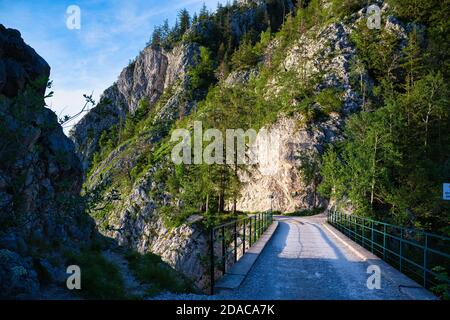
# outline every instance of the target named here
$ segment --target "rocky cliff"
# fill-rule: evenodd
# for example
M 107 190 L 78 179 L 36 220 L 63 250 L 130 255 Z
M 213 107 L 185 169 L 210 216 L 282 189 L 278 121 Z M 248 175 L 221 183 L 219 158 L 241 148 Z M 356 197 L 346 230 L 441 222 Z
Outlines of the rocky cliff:
M 140 102 L 145 102 L 151 110 L 166 89 L 167 90 L 179 82 L 183 80 L 189 67 L 193 66 L 198 57 L 199 49 L 196 44 L 178 47 L 168 52 L 158 47 L 148 46 L 121 72 L 117 81 L 102 94 L 100 101 L 73 129 L 70 133 L 70 137 L 74 142 L 78 153 L 81 159 L 84 170 L 88 168 L 93 155 L 98 147 L 98 141 L 102 132 L 114 126 L 123 126 L 127 114 L 132 114 L 138 109 Z
M 71 134 L 85 167 L 89 165 L 92 155 L 96 151 L 99 137 L 105 131 L 125 120 L 126 116 L 132 115 L 138 107 L 140 99 L 148 99 L 147 111 L 152 115 L 147 126 L 158 130 L 144 129 L 136 140 L 126 142 L 116 149 L 93 168 L 86 182 L 88 192 L 101 189 L 102 196 L 111 200 L 106 209 L 98 210 L 97 223 L 102 233 L 118 240 L 119 244 L 134 248 L 142 253 L 151 252 L 159 255 L 169 264 L 186 275 L 200 285 L 205 282 L 205 270 L 200 258 L 206 254 L 207 243 L 200 224 L 194 223 L 173 229 L 165 227 L 161 216 L 156 214 L 157 199 L 150 194 L 160 187 L 152 179 L 157 167 L 147 167 L 144 176 L 137 179 L 130 179 L 131 170 L 139 166 L 140 161 L 154 151 L 154 145 L 164 134 L 164 129 L 183 114 L 187 114 L 196 104 L 195 100 L 186 100 L 186 93 L 189 80 L 186 72 L 199 61 L 199 46 L 195 44 L 182 44 L 169 51 L 149 46 L 143 50 L 136 60 L 122 71 L 117 82 L 104 93 L 99 104 L 86 115 L 75 127 Z M 124 177 L 127 183 L 117 183 L 118 177 Z M 100 202 L 97 207 L 102 207 L 104 202 Z
M 55 114 L 45 107 L 44 94 L 51 68 L 32 48 L 25 44 L 19 32 L 0 25 L 0 297 L 38 297 L 42 287 L 54 281 L 63 281 L 65 273 L 61 251 L 66 246 L 75 248 L 81 243 L 89 241 L 94 230 L 94 225 L 89 216 L 84 214 L 79 197 L 82 184 L 82 169 L 73 144 L 64 134 Z
M 314 187 L 305 183 L 301 173 L 301 153 L 307 153 L 320 155 L 327 144 L 339 138 L 345 116 L 359 109 L 361 101 L 350 82 L 350 61 L 356 57 L 356 52 L 351 44 L 350 37 L 351 29 L 349 25 L 341 23 L 328 25 L 320 29 L 314 28 L 303 34 L 290 48 L 286 54 L 283 64 L 286 71 L 293 71 L 304 79 L 310 79 L 315 77 L 319 74 L 323 75 L 321 82 L 316 84 L 318 90 L 333 88 L 341 91 L 342 111 L 333 113 L 330 119 L 324 122 L 319 121 L 310 125 L 306 125 L 301 116 L 288 117 L 281 115 L 279 119 L 268 128 L 269 133 L 275 135 L 279 143 L 277 161 L 272 161 L 267 165 L 260 165 L 245 172 L 241 178 L 244 183 L 237 209 L 245 211 L 266 211 L 271 209 L 283 212 L 292 212 L 300 210 L 326 206 L 326 201 L 315 196 Z M 267 88 L 267 94 L 277 95 L 281 87 L 277 83 L 278 79 L 274 76 Z M 256 149 L 257 154 L 260 150 L 267 150 L 269 146 Z M 258 145 L 266 143 L 263 141 L 254 141 Z M 368 75 L 364 73 L 363 78 L 367 81 Z M 323 107 L 318 102 L 316 108 Z
M 147 117 L 139 123 L 132 136 L 104 153 L 102 159 L 93 166 L 85 184 L 87 193 L 100 194 L 94 216 L 102 233 L 116 239 L 121 243 L 143 252 L 152 252 L 162 256 L 165 261 L 198 283 L 204 283 L 207 268 L 204 257 L 207 253 L 207 239 L 199 216 L 186 217 L 175 210 L 184 203 L 174 200 L 174 194 L 186 186 L 167 187 L 176 170 L 166 156 L 169 144 L 159 142 L 169 140 L 170 129 L 176 127 L 178 121 L 187 128 L 191 120 L 211 110 L 196 110 L 200 104 L 190 90 L 190 78 L 187 71 L 197 65 L 200 45 L 188 35 L 204 33 L 207 40 L 209 34 L 214 34 L 212 20 L 204 19 L 187 30 L 187 41 L 182 40 L 171 50 L 164 50 L 158 47 L 147 47 L 132 64 L 123 70 L 117 82 L 105 92 L 98 106 L 89 112 L 75 128 L 72 135 L 85 168 L 89 166 L 101 134 L 131 118 L 138 108 L 142 99 L 149 100 Z M 264 211 L 271 208 L 285 212 L 326 206 L 328 202 L 317 194 L 316 185 L 306 182 L 301 169 L 303 155 L 310 159 L 321 155 L 328 144 L 342 138 L 341 131 L 349 114 L 360 111 L 364 99 L 352 79 L 351 65 L 359 58 L 350 38 L 355 24 L 364 16 L 364 8 L 342 22 L 329 19 L 317 24 L 298 34 L 284 36 L 294 38 L 283 44 L 282 36 L 278 35 L 267 44 L 262 55 L 252 67 L 247 66 L 233 70 L 225 80 L 212 84 L 219 93 L 233 87 L 244 88 L 249 96 L 262 86 L 262 94 L 270 107 L 268 113 L 280 110 L 273 121 L 267 121 L 264 127 L 278 136 L 279 151 L 276 161 L 243 170 L 238 174 L 242 185 L 236 209 L 244 211 Z M 244 26 L 255 17 L 256 8 L 247 1 L 240 4 L 247 10 L 238 10 L 229 17 L 231 34 L 242 36 L 247 31 Z M 300 94 L 284 100 L 292 91 L 301 91 L 305 83 L 311 87 L 308 97 L 299 98 Z M 395 19 L 387 18 L 385 28 L 403 32 L 402 27 Z M 366 71 L 360 71 L 358 79 L 367 87 L 373 84 Z M 168 222 L 165 210 L 175 216 L 179 214 L 181 223 Z M 268 141 L 255 141 L 263 151 Z M 278 106 L 283 97 L 284 109 Z M 262 2 L 255 7 L 267 5 Z M 293 78 L 286 82 L 288 76 Z
M 327 121 L 316 121 L 311 124 L 305 124 L 301 115 L 288 116 L 281 114 L 278 120 L 265 129 L 276 136 L 279 144 L 277 161 L 273 161 L 268 165 L 254 167 L 242 173 L 241 178 L 244 183 L 237 209 L 245 211 L 264 211 L 272 209 L 283 212 L 291 212 L 328 206 L 328 202 L 317 194 L 316 185 L 306 183 L 301 169 L 302 163 L 302 155 L 306 154 L 309 158 L 323 154 L 325 147 L 330 143 L 342 139 L 342 130 L 347 116 L 361 109 L 363 101 L 358 85 L 351 81 L 355 71 L 352 67 L 359 58 L 351 40 L 351 36 L 358 22 L 365 17 L 365 7 L 351 16 L 346 22 L 332 23 L 312 28 L 303 34 L 290 47 L 285 56 L 282 64 L 286 72 L 293 71 L 304 79 L 315 79 L 320 75 L 321 81 L 314 83 L 318 92 L 330 89 L 337 90 L 341 93 L 335 98 L 342 106 L 340 112 L 332 112 Z M 382 28 L 402 41 L 406 38 L 405 28 L 398 20 L 388 15 Z M 278 84 L 277 76 L 273 76 L 267 87 L 267 95 L 277 95 L 282 86 Z M 373 81 L 365 69 L 357 75 L 366 88 L 373 86 Z M 270 146 L 264 147 L 265 141 L 257 141 L 254 143 L 264 145 L 256 150 L 269 150 Z M 387 13 L 388 7 L 385 3 L 381 8 L 383 13 Z M 320 102 L 316 102 L 314 108 L 322 109 Z

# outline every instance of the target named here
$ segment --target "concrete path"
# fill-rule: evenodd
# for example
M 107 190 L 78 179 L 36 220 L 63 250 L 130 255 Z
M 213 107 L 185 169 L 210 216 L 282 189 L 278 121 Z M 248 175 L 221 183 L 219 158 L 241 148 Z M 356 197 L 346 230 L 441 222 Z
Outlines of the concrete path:
M 326 223 L 324 215 L 310 217 L 277 217 L 279 224 L 278 228 L 239 288 L 232 291 L 222 293 L 215 297 L 221 299 L 252 299 L 256 300 L 273 299 L 376 299 L 436 299 L 433 295 L 405 276 L 366 250 L 347 238 L 338 231 Z M 381 289 L 368 290 L 367 281 L 369 275 L 366 269 L 371 265 L 378 265 L 381 270 Z

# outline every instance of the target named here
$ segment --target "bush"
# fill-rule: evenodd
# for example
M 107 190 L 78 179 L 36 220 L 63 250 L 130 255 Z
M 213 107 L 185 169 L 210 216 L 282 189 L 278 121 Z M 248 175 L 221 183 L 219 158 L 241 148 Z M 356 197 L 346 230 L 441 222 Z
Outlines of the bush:
M 79 253 L 68 253 L 68 262 L 71 264 L 78 265 L 81 270 L 81 294 L 88 299 L 124 299 L 126 296 L 124 285 L 119 269 L 113 264 L 103 257 L 100 252 L 94 251 L 87 251 L 83 250 Z
M 321 213 L 326 209 L 324 208 L 317 208 L 313 209 L 305 209 L 283 214 L 286 216 L 292 216 L 303 217 L 316 215 Z
M 192 292 L 192 285 L 180 274 L 161 260 L 161 257 L 151 253 L 147 253 L 143 255 L 136 252 L 132 252 L 126 255 L 130 268 L 139 281 L 152 284 L 152 286 L 148 293 L 151 294 L 155 294 L 162 291 L 167 291 L 179 293 L 183 293 Z
M 445 300 L 450 300 L 450 278 L 445 268 L 441 267 L 442 266 L 438 266 L 432 269 L 432 270 L 437 273 L 437 277 L 436 275 L 435 278 L 437 284 L 430 289 L 442 299 Z
M 323 112 L 327 115 L 328 115 L 332 112 L 337 112 L 337 113 L 341 112 L 342 108 L 342 96 L 340 91 L 336 89 L 332 88 L 328 88 L 323 90 L 315 97 L 315 101 L 321 105 L 322 109 Z
M 256 66 L 259 61 L 260 56 L 259 55 L 249 39 L 243 40 L 241 44 L 237 50 L 236 50 L 231 59 L 233 68 L 236 70 L 244 70 Z
M 215 83 L 216 80 L 214 74 L 215 69 L 214 66 L 214 62 L 211 56 L 211 52 L 208 48 L 204 47 L 200 47 L 200 58 L 197 65 L 191 69 L 188 73 L 190 78 L 190 82 L 191 90 L 196 90 L 200 89 L 207 90 L 211 85 Z

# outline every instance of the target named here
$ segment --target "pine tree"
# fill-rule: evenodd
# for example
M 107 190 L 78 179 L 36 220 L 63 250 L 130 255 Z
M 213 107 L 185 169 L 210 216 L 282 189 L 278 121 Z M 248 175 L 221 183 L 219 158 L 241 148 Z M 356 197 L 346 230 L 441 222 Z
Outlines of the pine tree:
M 189 12 L 188 13 L 187 9 L 183 9 L 178 12 L 179 27 L 179 34 L 180 36 L 184 34 L 190 27 L 191 23 L 191 20 Z
M 162 32 L 161 27 L 155 27 L 155 28 L 152 35 L 151 44 L 152 46 L 156 47 L 160 46 L 162 37 Z
M 203 5 L 199 13 L 199 21 L 201 21 L 209 19 L 209 12 L 206 6 L 206 4 L 203 4 Z

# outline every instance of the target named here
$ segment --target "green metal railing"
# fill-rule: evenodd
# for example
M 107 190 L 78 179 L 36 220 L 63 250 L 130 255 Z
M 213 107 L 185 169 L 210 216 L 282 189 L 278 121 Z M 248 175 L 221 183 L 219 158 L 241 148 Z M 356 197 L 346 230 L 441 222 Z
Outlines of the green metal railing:
M 347 236 L 385 261 L 427 288 L 430 288 L 438 284 L 435 277 L 439 276 L 432 268 L 439 266 L 445 268 L 448 272 L 450 269 L 450 238 L 426 232 L 421 230 L 411 229 L 369 219 L 337 212 L 333 212 L 328 214 L 328 222 Z
M 235 263 L 261 236 L 264 232 L 273 222 L 273 216 L 272 212 L 266 212 L 257 214 L 244 218 L 236 220 L 214 227 L 210 231 L 210 292 L 214 295 L 214 289 L 217 273 L 216 271 L 220 271 L 220 276 L 224 275 L 229 267 Z

